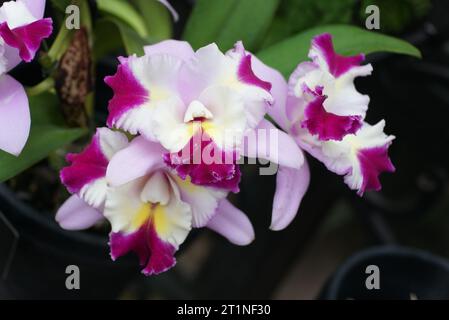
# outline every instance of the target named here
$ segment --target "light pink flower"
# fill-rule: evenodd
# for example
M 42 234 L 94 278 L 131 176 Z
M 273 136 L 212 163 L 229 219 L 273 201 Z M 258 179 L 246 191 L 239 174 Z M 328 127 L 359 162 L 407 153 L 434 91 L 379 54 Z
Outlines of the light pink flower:
M 395 137 L 387 135 L 383 132 L 385 124 L 383 120 L 373 126 L 367 124 L 364 120 L 369 101 L 369 97 L 361 95 L 356 91 L 353 81 L 356 75 L 369 75 L 372 69 L 371 65 L 359 66 L 364 56 L 344 57 L 336 54 L 333 49 L 330 34 L 316 36 L 312 41 L 312 48 L 309 54 L 315 61 L 301 63 L 291 77 L 288 86 L 282 76 L 278 75 L 272 75 L 272 79 L 277 76 L 277 81 L 272 83 L 276 90 L 274 97 L 278 102 L 269 112 L 279 125 L 293 136 L 300 147 L 325 164 L 328 169 L 340 175 L 344 175 L 346 184 L 360 195 L 369 190 L 381 190 L 379 175 L 383 172 L 394 172 L 395 169 L 388 156 L 388 149 Z
M 236 160 L 243 156 L 266 159 L 279 164 L 283 169 L 279 171 L 278 182 L 279 188 L 275 196 L 275 204 L 273 208 L 273 221 L 284 221 L 281 225 L 273 224 L 272 229 L 280 229 L 286 226 L 296 213 L 300 202 L 308 184 L 308 168 L 304 164 L 303 154 L 292 138 L 269 123 L 264 117 L 274 102 L 271 92 L 271 78 L 258 74 L 258 69 L 268 68 L 251 54 L 246 52 L 241 42 L 236 43 L 235 48 L 224 54 L 213 43 L 194 52 L 187 42 L 168 40 L 145 48 L 145 55 L 141 57 L 133 56 L 126 58 L 121 58 L 117 73 L 105 79 L 106 83 L 114 90 L 114 95 L 109 104 L 108 126 L 124 130 L 133 135 L 139 134 L 148 140 L 160 143 L 168 151 L 164 158 L 167 165 L 174 169 L 182 179 L 189 179 L 193 184 L 218 188 L 223 190 L 237 192 L 241 174 Z M 192 159 L 183 157 L 184 152 L 200 149 L 209 146 L 217 156 L 234 159 L 232 163 L 218 164 L 193 163 Z M 277 133 L 277 150 L 270 150 L 264 143 L 248 144 L 248 137 L 256 135 L 262 131 Z M 296 193 L 288 194 L 288 186 L 301 185 Z M 288 197 L 293 204 L 288 210 L 284 210 L 284 200 Z M 292 180 L 298 170 L 302 178 L 297 181 Z M 295 174 L 288 173 L 288 168 L 293 170 Z M 190 157 L 194 156 L 196 152 L 190 152 Z
M 232 242 L 239 245 L 246 245 L 254 239 L 254 231 L 246 215 L 232 205 L 225 199 L 227 192 L 214 188 L 199 186 L 182 179 L 163 162 L 163 155 L 166 150 L 159 144 L 138 136 L 129 143 L 125 135 L 106 128 L 99 128 L 90 145 L 80 154 L 67 156 L 71 165 L 61 171 L 61 179 L 68 189 L 73 194 L 58 211 L 56 219 L 63 228 L 71 230 L 85 229 L 105 218 L 111 223 L 112 231 L 110 235 L 111 257 L 115 259 L 131 251 L 138 255 L 143 268 L 142 272 L 147 275 L 157 274 L 165 271 L 175 264 L 174 254 L 186 238 L 192 227 L 207 226 L 226 237 Z
M 45 0 L 18 0 L 14 1 L 4 2 L 0 9 L 0 149 L 12 154 L 17 155 L 21 152 L 28 138 L 30 127 L 30 117 L 28 101 L 25 91 L 21 84 L 8 75 L 6 73 L 22 61 L 29 62 L 33 59 L 39 47 L 42 40 L 50 35 L 52 31 L 52 20 L 49 18 L 43 18 L 45 5 Z

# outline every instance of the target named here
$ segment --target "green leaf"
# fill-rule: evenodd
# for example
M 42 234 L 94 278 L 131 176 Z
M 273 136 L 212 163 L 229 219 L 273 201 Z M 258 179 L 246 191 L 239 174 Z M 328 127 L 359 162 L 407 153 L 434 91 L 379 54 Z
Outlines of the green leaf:
M 145 23 L 141 15 L 137 12 L 133 6 L 126 1 L 118 0 L 97 0 L 97 3 L 99 10 L 108 16 L 111 16 L 119 19 L 127 24 L 138 33 L 140 37 L 146 37 L 148 34 Z
M 148 32 L 148 36 L 155 41 L 159 41 L 171 38 L 172 36 L 172 18 L 169 12 L 163 4 L 156 0 L 134 0 L 135 5 L 136 5 L 144 19 Z
M 222 49 L 229 49 L 237 40 L 242 40 L 246 48 L 253 51 L 268 29 L 278 6 L 280 0 L 228 0 L 224 1 L 220 0 L 198 0 L 190 17 L 187 24 L 184 35 L 184 39 L 190 42 L 195 49 L 215 41 Z
M 353 16 L 354 7 L 356 0 L 281 0 L 277 13 L 264 38 L 263 43 L 260 49 L 267 47 L 275 43 L 307 29 L 322 25 L 335 24 L 350 24 Z
M 152 42 L 144 39 L 131 28 L 117 19 L 113 18 L 103 18 L 97 22 L 95 29 L 96 44 L 94 47 L 94 55 L 96 59 L 98 59 L 107 53 L 117 48 L 118 40 L 120 39 L 128 55 L 136 54 L 140 56 L 144 54 L 144 46 Z M 111 34 L 119 34 L 121 37 L 111 37 Z
M 12 156 L 0 150 L 0 183 L 9 179 L 47 157 L 52 152 L 79 138 L 86 133 L 86 129 L 69 129 L 64 127 L 62 118 L 58 110 L 58 100 L 55 95 L 49 93 L 29 98 L 30 104 L 32 123 L 30 135 L 27 144 L 19 157 Z
M 307 55 L 310 47 L 311 39 L 315 36 L 327 32 L 332 34 L 335 48 L 338 53 L 344 55 L 352 55 L 360 53 L 370 54 L 376 52 L 389 52 L 409 55 L 420 58 L 421 54 L 418 49 L 406 41 L 371 31 L 364 30 L 357 27 L 345 25 L 328 25 L 307 30 L 259 52 L 258 57 L 267 64 L 274 68 L 278 69 L 284 76 L 289 76 L 290 74 L 299 63 L 308 60 Z

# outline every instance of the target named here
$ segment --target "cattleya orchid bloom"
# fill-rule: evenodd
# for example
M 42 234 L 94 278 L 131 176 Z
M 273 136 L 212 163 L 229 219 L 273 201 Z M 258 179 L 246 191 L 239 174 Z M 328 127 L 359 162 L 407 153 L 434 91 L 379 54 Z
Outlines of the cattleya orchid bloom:
M 394 172 L 395 169 L 388 156 L 388 149 L 395 137 L 386 135 L 383 131 L 385 124 L 383 120 L 373 126 L 367 124 L 364 120 L 370 98 L 357 92 L 353 83 L 356 76 L 362 76 L 370 74 L 372 70 L 371 65 L 360 66 L 363 55 L 348 57 L 338 55 L 334 50 L 331 37 L 328 33 L 315 37 L 312 41 L 312 47 L 308 55 L 314 62 L 304 62 L 300 64 L 290 77 L 288 85 L 282 76 L 274 70 L 267 69 L 263 72 L 274 80 L 273 85 L 276 89 L 274 96 L 279 102 L 268 112 L 282 128 L 290 133 L 300 147 L 325 164 L 328 169 L 340 175 L 344 175 L 346 184 L 360 195 L 369 189 L 378 191 L 382 188 L 378 176 L 383 172 Z
M 39 47 L 42 40 L 50 36 L 52 29 L 52 20 L 49 18 L 43 18 L 45 6 L 45 0 L 19 0 L 15 1 L 4 2 L 0 9 L 0 149 L 17 156 L 21 152 L 28 138 L 30 129 L 30 116 L 28 100 L 24 89 L 22 85 L 6 73 L 18 65 L 21 61 L 30 62 L 34 57 Z
M 237 192 L 241 174 L 237 161 L 241 156 L 266 159 L 279 164 L 284 172 L 289 168 L 296 171 L 303 167 L 304 159 L 302 152 L 288 135 L 271 125 L 264 117 L 273 102 L 270 83 L 257 76 L 257 68 L 264 65 L 245 50 L 242 43 L 238 42 L 233 49 L 223 54 L 214 43 L 201 48 L 195 52 L 187 42 L 171 40 L 167 40 L 154 45 L 145 47 L 145 55 L 141 57 L 134 56 L 119 59 L 120 63 L 116 74 L 105 79 L 106 83 L 113 89 L 114 95 L 109 104 L 108 126 L 123 130 L 133 135 L 139 134 L 148 140 L 158 142 L 167 150 L 164 159 L 168 166 L 174 169 L 182 179 L 189 179 L 193 184 L 214 187 L 228 191 Z M 276 133 L 278 148 L 269 151 L 269 143 L 249 143 L 249 137 L 268 131 Z M 232 161 L 206 163 L 201 152 L 209 148 L 214 158 L 225 159 L 232 159 Z M 283 210 L 274 205 L 273 217 L 284 216 Z M 284 186 L 288 173 L 279 175 L 278 186 Z M 293 199 L 293 208 L 298 206 L 303 193 Z M 199 153 L 201 158 L 199 164 L 194 158 Z M 274 229 L 283 228 L 284 224 L 279 226 L 275 223 Z M 280 192 L 276 198 L 287 196 Z
M 164 149 L 160 144 L 146 140 L 142 136 L 134 138 L 130 143 L 125 134 L 105 128 L 100 128 L 84 151 L 77 155 L 69 154 L 67 158 L 71 165 L 61 170 L 61 180 L 73 194 L 58 211 L 56 219 L 64 229 L 77 230 L 88 228 L 105 218 L 111 223 L 112 229 L 110 236 L 111 257 L 115 259 L 131 251 L 137 254 L 143 267 L 142 273 L 148 275 L 161 273 L 172 267 L 175 263 L 174 253 L 184 241 L 193 226 L 206 226 L 228 238 L 233 243 L 244 246 L 254 239 L 254 231 L 246 215 L 225 199 L 227 192 L 214 188 L 194 185 L 187 180 L 182 180 L 163 160 Z M 145 165 L 147 170 L 141 172 L 136 179 L 136 171 L 124 175 L 124 171 L 131 169 L 134 160 L 140 161 L 140 166 Z M 123 184 L 124 179 L 131 179 Z
M 274 101 L 270 91 L 271 84 L 257 75 L 267 67 L 245 50 L 240 42 L 226 54 L 221 53 L 215 43 L 194 52 L 187 42 L 168 40 L 145 48 L 145 56 L 121 58 L 117 73 L 104 80 L 113 89 L 114 95 L 109 104 L 108 126 L 124 131 L 133 139 L 129 142 L 125 133 L 105 128 L 99 128 L 90 145 L 80 154 L 66 156 L 71 165 L 61 170 L 61 179 L 72 195 L 57 213 L 56 219 L 63 228 L 75 230 L 89 227 L 105 217 L 113 227 L 110 236 L 111 255 L 114 259 L 130 251 L 137 253 L 147 275 L 163 272 L 175 264 L 174 254 L 192 228 L 207 227 L 221 234 L 235 244 L 246 245 L 254 239 L 254 231 L 246 215 L 225 199 L 229 192 L 237 192 L 241 174 L 238 161 L 241 156 L 271 160 L 281 165 L 277 174 L 277 189 L 274 197 L 271 229 L 278 230 L 286 227 L 296 215 L 300 202 L 308 187 L 309 171 L 301 150 L 292 138 L 263 118 Z M 202 149 L 208 150 L 215 162 L 204 162 Z

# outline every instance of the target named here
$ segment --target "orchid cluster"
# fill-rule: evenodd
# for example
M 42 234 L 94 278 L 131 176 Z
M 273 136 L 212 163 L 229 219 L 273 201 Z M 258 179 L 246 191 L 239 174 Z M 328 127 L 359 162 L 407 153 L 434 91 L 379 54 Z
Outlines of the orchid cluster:
M 30 127 L 30 114 L 28 100 L 26 93 L 22 85 L 7 73 L 15 67 L 22 61 L 29 62 L 33 59 L 43 39 L 49 37 L 52 32 L 52 18 L 44 18 L 45 0 L 17 0 L 13 1 L 4 2 L 0 9 L 0 149 L 14 155 L 19 155 L 25 145 L 29 135 Z
M 279 164 L 270 229 L 280 230 L 288 226 L 295 216 L 309 183 L 309 168 L 301 150 L 306 151 L 324 163 L 328 169 L 344 176 L 346 183 L 361 195 L 368 189 L 380 190 L 379 176 L 381 172 L 394 170 L 386 152 L 394 137 L 383 134 L 384 121 L 372 127 L 364 121 L 370 98 L 357 92 L 354 86 L 354 77 L 368 75 L 372 69 L 371 65 L 360 66 L 364 56 L 344 57 L 334 52 L 330 34 L 314 37 L 309 55 L 312 62 L 301 62 L 287 83 L 279 72 L 265 65 L 239 43 L 224 55 L 214 43 L 194 51 L 187 42 L 167 40 L 145 48 L 145 56 L 120 57 L 117 73 L 104 79 L 115 93 L 108 106 L 107 127 L 97 129 L 91 143 L 80 153 L 66 156 L 70 165 L 61 171 L 61 180 L 72 195 L 58 211 L 56 219 L 63 228 L 71 230 L 86 229 L 105 219 L 111 224 L 110 242 L 111 256 L 114 260 L 130 252 L 137 253 L 145 275 L 160 274 L 175 265 L 175 253 L 193 228 L 208 227 L 238 245 L 248 245 L 254 238 L 254 230 L 247 216 L 227 200 L 229 193 L 238 193 L 242 173 L 239 166 L 243 157 L 268 160 Z M 267 120 L 269 114 L 283 131 Z

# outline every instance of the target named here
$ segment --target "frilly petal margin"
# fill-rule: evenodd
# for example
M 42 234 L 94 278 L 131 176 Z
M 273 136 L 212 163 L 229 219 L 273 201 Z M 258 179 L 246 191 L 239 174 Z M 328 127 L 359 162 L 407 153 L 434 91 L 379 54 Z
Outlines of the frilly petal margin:
M 29 62 L 33 59 L 40 46 L 42 40 L 50 36 L 53 29 L 51 18 L 44 18 L 23 26 L 11 30 L 6 22 L 0 24 L 0 35 L 8 45 L 19 50 L 19 55 L 24 61 Z
M 150 218 L 144 225 L 135 232 L 130 234 L 126 234 L 119 232 L 115 233 L 111 231 L 110 238 L 111 259 L 115 260 L 131 251 L 136 253 L 138 255 L 141 266 L 145 266 L 141 272 L 147 276 L 155 274 L 159 274 L 173 267 L 176 263 L 174 256 L 176 249 L 173 245 L 160 239 Z
M 255 237 L 254 229 L 249 219 L 243 212 L 232 205 L 228 200 L 225 199 L 220 201 L 215 214 L 207 224 L 208 228 L 218 233 L 229 240 L 231 243 L 242 246 L 245 246 L 251 243 Z
M 323 105 L 326 98 L 325 96 L 318 96 L 311 100 L 307 105 L 304 111 L 304 119 L 302 122 L 302 127 L 307 129 L 312 135 L 317 135 L 319 140 L 342 140 L 345 135 L 350 134 L 354 134 L 362 127 L 362 117 L 358 115 L 348 116 L 340 116 L 326 111 Z
M 29 135 L 31 123 L 28 99 L 25 90 L 21 84 L 9 75 L 0 76 L 0 149 L 17 156 L 21 152 L 25 145 Z
M 76 195 L 71 195 L 59 209 L 56 215 L 55 219 L 62 228 L 68 230 L 83 230 L 91 227 L 101 220 L 103 219 L 103 215 L 97 210 L 90 206 L 84 201 Z
M 148 101 L 150 95 L 149 93 L 134 76 L 126 58 L 120 58 L 120 64 L 115 75 L 105 77 L 104 81 L 114 91 L 114 95 L 110 101 L 108 107 L 109 113 L 107 123 L 109 127 L 114 127 L 119 119 L 127 112 L 132 109 L 140 106 Z
M 309 57 L 320 65 L 322 61 L 327 65 L 328 71 L 336 78 L 341 76 L 353 68 L 359 66 L 364 59 L 364 55 L 362 54 L 357 55 L 348 57 L 337 54 L 334 49 L 332 41 L 332 36 L 328 33 L 324 33 L 313 38 L 312 43 L 312 47 L 309 53 Z
M 273 204 L 272 218 L 270 228 L 271 230 L 278 231 L 287 227 L 295 217 L 298 211 L 301 202 L 308 188 L 310 180 L 310 172 L 307 160 L 305 160 L 303 165 L 299 170 L 280 166 L 277 176 L 276 189 Z

